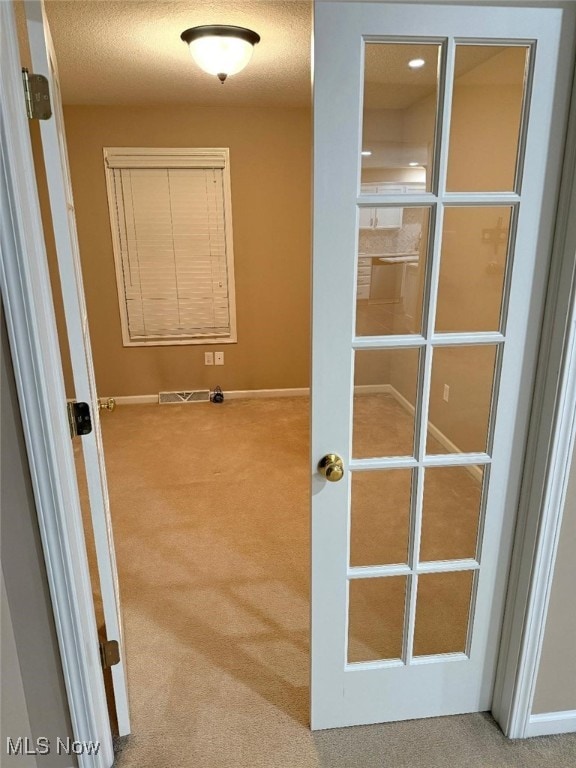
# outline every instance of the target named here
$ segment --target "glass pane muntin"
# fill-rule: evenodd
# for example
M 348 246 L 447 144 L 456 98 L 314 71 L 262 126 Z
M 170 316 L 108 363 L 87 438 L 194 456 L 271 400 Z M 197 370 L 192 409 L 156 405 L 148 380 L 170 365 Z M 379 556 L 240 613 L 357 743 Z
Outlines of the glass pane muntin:
M 371 38 L 365 37 L 364 42 L 365 59 L 362 71 L 363 85 L 363 99 L 361 110 L 362 116 L 366 107 L 366 99 L 364 82 L 366 75 L 366 46 L 388 45 L 393 46 L 401 46 L 422 45 L 431 48 L 438 46 L 437 71 L 438 84 L 431 169 L 426 184 L 426 191 L 419 194 L 442 194 L 441 186 L 439 157 L 441 152 L 446 154 L 446 165 L 448 162 L 450 126 L 443 126 L 443 113 L 446 102 L 446 91 L 449 86 L 445 78 L 448 44 L 448 39 L 413 39 L 386 37 Z M 501 41 L 468 38 L 456 39 L 453 44 L 456 51 L 472 47 L 501 48 L 503 52 L 507 49 L 520 48 L 526 50 L 526 60 L 523 99 L 518 137 L 513 189 L 505 190 L 485 190 L 488 194 L 492 192 L 517 194 L 521 192 L 523 166 L 525 150 L 525 139 L 528 120 L 528 108 L 531 98 L 531 84 L 534 66 L 534 43 L 529 41 L 517 41 L 511 40 Z M 474 190 L 450 191 L 446 192 L 446 177 L 442 181 L 446 197 L 470 194 L 475 194 Z M 360 193 L 363 159 L 361 145 L 359 153 L 358 178 L 358 189 Z M 449 87 L 453 88 L 458 75 L 455 69 L 452 73 L 453 80 Z M 444 127 L 448 128 L 442 148 L 443 131 Z M 360 128 L 364 130 L 364 119 Z M 363 137 L 361 133 L 360 140 L 363 145 Z
M 513 252 L 513 238 L 516 208 L 519 201 L 517 197 L 512 197 L 517 193 L 498 190 L 499 199 L 495 199 L 488 190 L 480 193 L 486 198 L 486 205 L 510 205 L 513 209 L 508 246 L 509 250 L 509 256 L 504 275 L 503 297 L 500 315 L 499 333 L 504 333 L 511 270 L 510 265 Z M 442 343 L 441 337 L 447 333 L 452 334 L 465 335 L 466 339 L 457 340 L 451 339 L 449 346 L 453 346 L 482 344 L 481 338 L 483 331 L 465 330 L 457 330 L 434 333 L 433 327 L 428 324 L 429 313 L 424 311 L 422 322 L 422 341 L 421 348 L 426 346 L 425 337 L 433 347 L 441 347 L 446 345 L 447 339 Z M 439 189 L 442 185 L 433 179 L 431 184 L 427 189 L 440 194 L 439 202 L 448 205 L 483 205 L 478 199 L 474 200 L 471 197 L 478 196 L 479 192 L 462 190 L 447 193 Z M 497 401 L 498 394 L 503 344 L 497 343 L 498 350 L 496 360 L 492 391 L 492 406 L 490 410 L 488 436 L 486 448 L 487 459 L 491 455 L 495 417 L 495 405 Z M 416 448 L 415 455 L 420 466 L 454 466 L 455 455 L 444 454 L 434 454 L 433 463 L 429 463 L 425 455 L 419 455 Z M 482 530 L 488 483 L 489 460 L 483 466 L 485 473 L 485 481 L 483 486 L 478 537 L 480 542 L 482 537 Z M 515 185 L 514 190 L 519 187 L 520 180 L 518 169 L 522 165 L 523 143 L 523 136 L 525 129 L 525 114 L 520 125 L 518 161 L 516 167 Z M 402 199 L 400 203 L 397 197 L 391 194 L 387 196 L 384 192 L 372 198 L 374 206 L 378 203 L 387 204 L 391 203 L 406 206 L 406 202 Z M 428 258 L 426 288 L 428 294 L 432 259 L 439 260 L 439 254 L 433 255 L 431 247 L 429 260 Z M 471 624 L 473 620 L 477 575 L 476 571 L 473 580 L 473 585 L 471 591 Z M 423 198 L 424 194 L 432 196 L 430 192 L 419 194 L 418 204 L 424 205 Z M 394 344 L 394 339 L 389 336 L 385 339 L 388 343 L 382 345 L 387 347 Z M 471 637 L 471 625 L 468 629 L 467 647 L 464 653 L 468 653 L 468 647 Z M 441 138 L 437 127 L 435 139 L 436 145 L 440 143 Z M 394 459 L 382 459 L 378 462 L 384 467 L 388 461 L 394 461 Z M 443 151 L 447 153 L 448 136 L 445 136 Z M 431 228 L 430 243 L 434 243 L 433 226 L 431 221 Z M 417 422 L 421 419 L 421 402 L 419 407 L 417 406 L 418 413 Z M 424 378 L 422 374 L 419 378 L 419 387 L 423 384 Z M 467 40 L 466 43 L 479 45 L 478 41 Z M 400 337 L 396 348 L 403 348 Z M 438 573 L 443 573 L 440 561 L 438 567 Z M 415 423 L 415 432 L 418 433 L 419 424 Z M 477 332 L 478 338 L 477 343 L 473 337 Z M 436 304 L 436 296 L 431 302 Z M 428 398 L 429 394 L 425 392 L 424 397 Z M 423 368 L 423 359 L 421 359 L 421 368 Z M 436 174 L 439 169 L 436 163 Z M 437 263 L 435 267 L 438 271 L 439 267 Z M 407 346 L 415 347 L 415 343 Z M 418 445 L 418 437 L 416 437 L 416 445 Z M 438 149 L 435 158 L 440 153 Z M 438 290 L 436 284 L 433 290 Z M 417 399 L 422 400 L 422 395 Z M 442 93 L 439 100 L 442 101 Z M 506 199 L 507 194 L 511 196 Z M 476 557 L 480 555 L 479 550 Z M 397 463 L 393 465 L 398 467 Z

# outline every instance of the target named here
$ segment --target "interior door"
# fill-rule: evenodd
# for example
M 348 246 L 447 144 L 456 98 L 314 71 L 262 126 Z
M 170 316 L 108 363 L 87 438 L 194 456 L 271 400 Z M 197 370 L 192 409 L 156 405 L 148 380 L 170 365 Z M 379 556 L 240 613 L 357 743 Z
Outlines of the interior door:
M 557 9 L 330 2 L 315 2 L 314 43 L 314 193 L 312 436 L 312 725 L 314 729 L 490 710 L 546 276 L 563 125 L 561 104 L 568 100 L 564 77 L 573 51 L 560 44 L 567 18 Z M 372 299 L 356 289 L 368 259 L 404 260 L 410 269 L 409 290 L 389 290 L 386 298 Z M 387 233 L 362 229 L 363 211 L 403 207 L 402 226 Z M 406 183 L 401 196 L 385 186 Z M 377 194 L 364 192 L 366 185 L 380 184 Z M 398 279 L 395 268 L 388 266 L 390 280 Z
M 49 120 L 40 121 L 42 143 L 56 246 L 76 400 L 90 404 L 93 431 L 81 437 L 83 453 L 107 639 L 118 641 L 120 646 L 120 662 L 111 668 L 116 715 L 119 735 L 130 733 L 130 725 L 118 581 L 97 398 L 80 261 L 59 84 L 55 55 L 42 1 L 30 0 L 25 3 L 30 48 L 34 73 L 48 77 L 53 115 Z

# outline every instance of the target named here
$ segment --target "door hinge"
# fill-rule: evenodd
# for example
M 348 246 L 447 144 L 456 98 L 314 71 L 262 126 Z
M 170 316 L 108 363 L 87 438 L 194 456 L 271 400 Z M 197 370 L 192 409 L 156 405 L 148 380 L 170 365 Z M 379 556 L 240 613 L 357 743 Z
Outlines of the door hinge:
M 27 115 L 29 119 L 35 119 L 46 120 L 50 118 L 52 114 L 50 99 L 48 79 L 42 75 L 30 74 L 26 68 L 22 68 L 22 73 Z
M 114 640 L 107 640 L 103 642 L 100 642 L 99 646 L 100 650 L 101 661 L 103 669 L 107 669 L 119 663 L 120 661 L 120 650 L 118 641 Z
M 84 402 L 69 401 L 67 404 L 67 411 L 71 437 L 86 435 L 92 431 L 92 423 L 91 419 L 90 408 L 88 404 Z

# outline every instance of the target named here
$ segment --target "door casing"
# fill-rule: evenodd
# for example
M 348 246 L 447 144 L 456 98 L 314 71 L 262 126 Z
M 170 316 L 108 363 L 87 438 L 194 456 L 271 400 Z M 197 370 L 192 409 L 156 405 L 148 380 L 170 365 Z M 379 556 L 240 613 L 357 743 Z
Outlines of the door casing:
M 97 393 L 76 225 L 76 219 L 70 174 L 57 62 L 43 0 L 26 0 L 25 7 L 29 45 L 33 68 L 47 77 L 52 98 L 52 119 L 40 122 L 40 137 L 57 258 L 57 264 L 75 397 L 79 401 L 88 403 L 91 410 L 92 426 L 90 432 L 80 438 L 82 459 L 92 530 L 92 538 L 97 568 L 106 640 L 118 642 L 120 659 L 110 669 L 110 705 L 115 711 L 118 734 L 124 736 L 130 734 L 130 719 L 126 670 L 126 657 L 121 614 L 119 587 Z
M 97 756 L 78 755 L 79 767 L 109 768 L 115 758 L 103 679 L 100 666 L 98 638 L 74 460 L 66 409 L 66 398 L 59 343 L 56 327 L 28 123 L 23 97 L 20 55 L 12 5 L 3 1 L 0 5 L 0 205 L 2 220 L 0 231 L 0 282 L 34 494 L 74 739 L 81 742 L 98 741 L 100 746 Z

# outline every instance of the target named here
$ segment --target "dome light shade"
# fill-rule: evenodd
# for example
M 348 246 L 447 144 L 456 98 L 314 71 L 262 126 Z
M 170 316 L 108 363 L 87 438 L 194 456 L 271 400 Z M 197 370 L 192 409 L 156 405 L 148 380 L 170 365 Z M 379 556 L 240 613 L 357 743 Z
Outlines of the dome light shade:
M 181 35 L 181 39 L 189 45 L 191 54 L 199 67 L 209 74 L 217 75 L 223 84 L 227 76 L 235 74 L 242 70 L 248 63 L 252 55 L 254 46 L 260 41 L 260 36 L 251 30 L 241 27 L 225 25 L 206 25 L 187 29 Z

